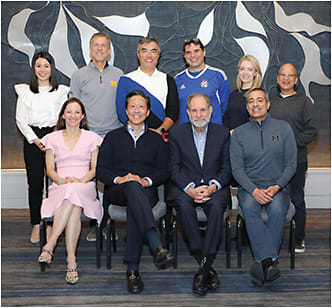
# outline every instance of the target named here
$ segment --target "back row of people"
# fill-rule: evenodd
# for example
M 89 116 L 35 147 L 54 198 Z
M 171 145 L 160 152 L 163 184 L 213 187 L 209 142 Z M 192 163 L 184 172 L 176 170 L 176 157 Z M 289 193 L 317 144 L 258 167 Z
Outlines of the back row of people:
M 185 122 L 188 115 L 186 108 L 188 95 L 195 92 L 206 93 L 211 102 L 211 122 L 222 123 L 222 118 L 230 130 L 250 120 L 244 101 L 244 92 L 260 86 L 262 77 L 257 60 L 252 56 L 245 56 L 240 60 L 237 87 L 228 98 L 230 92 L 226 75 L 223 71 L 207 66 L 204 61 L 205 49 L 198 39 L 184 41 L 184 55 L 189 68 L 175 77 L 175 81 L 169 76 L 156 69 L 160 53 L 160 45 L 158 40 L 148 37 L 139 41 L 137 54 L 140 64 L 138 70 L 123 76 L 122 71 L 108 64 L 107 60 L 110 55 L 110 40 L 105 34 L 97 33 L 90 40 L 91 63 L 74 73 L 71 80 L 70 96 L 79 98 L 83 102 L 89 121 L 89 127 L 103 138 L 107 132 L 122 126 L 119 120 L 126 122 L 128 118 L 126 106 L 126 95 L 133 90 L 142 90 L 151 100 L 151 109 L 147 125 L 163 136 L 176 122 L 180 104 L 180 123 Z M 36 146 L 44 151 L 46 145 L 39 139 L 52 130 L 57 113 L 69 89 L 56 83 L 54 62 L 51 56 L 46 53 L 40 53 L 33 58 L 31 79 L 35 85 L 19 85 L 15 87 L 19 97 L 17 107 L 17 123 L 26 138 L 24 151 L 28 177 L 29 191 L 29 201 L 31 212 L 31 221 L 34 226 L 30 240 L 36 243 L 39 239 L 40 206 L 41 202 L 44 161 L 42 153 Z M 274 105 L 272 100 L 270 111 L 275 110 L 276 117 L 287 119 L 295 133 L 298 148 L 301 153 L 301 169 L 300 174 L 295 181 L 292 199 L 301 217 L 297 236 L 298 246 L 304 249 L 305 208 L 303 191 L 306 166 L 306 146 L 316 134 L 312 118 L 312 104 L 304 95 L 296 93 L 295 86 L 297 82 L 296 69 L 290 63 L 281 67 L 278 76 L 278 84 L 282 95 Z M 35 163 L 34 154 L 29 153 L 29 147 L 40 154 L 37 167 Z M 47 106 L 40 104 L 41 100 L 49 102 Z M 186 191 L 191 192 L 193 187 L 186 187 Z M 170 258 L 165 251 L 166 259 Z M 74 265 L 68 269 L 76 269 Z M 143 179 L 145 184 L 150 181 Z M 39 197 L 37 201 L 31 199 Z M 294 112 L 290 113 L 288 107 Z

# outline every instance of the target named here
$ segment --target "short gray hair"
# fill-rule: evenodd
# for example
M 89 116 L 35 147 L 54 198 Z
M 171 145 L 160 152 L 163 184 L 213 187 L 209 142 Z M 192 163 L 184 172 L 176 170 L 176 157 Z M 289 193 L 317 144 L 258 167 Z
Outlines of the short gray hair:
M 198 97 L 202 97 L 204 98 L 206 102 L 208 107 L 212 106 L 211 105 L 211 100 L 208 95 L 200 93 L 194 93 L 190 95 L 189 95 L 187 99 L 187 109 L 190 109 L 190 105 L 193 98 Z
M 249 94 L 255 91 L 260 91 L 264 93 L 264 97 L 267 103 L 269 100 L 268 93 L 262 88 L 254 88 L 250 90 L 245 93 L 244 96 L 246 97 L 246 101 L 248 102 L 248 98 Z
M 159 39 L 154 37 L 145 37 L 141 39 L 138 42 L 137 48 L 137 52 L 138 52 L 141 46 L 142 45 L 148 43 L 146 44 L 153 42 L 155 42 L 157 44 L 159 53 L 161 53 L 161 44 Z

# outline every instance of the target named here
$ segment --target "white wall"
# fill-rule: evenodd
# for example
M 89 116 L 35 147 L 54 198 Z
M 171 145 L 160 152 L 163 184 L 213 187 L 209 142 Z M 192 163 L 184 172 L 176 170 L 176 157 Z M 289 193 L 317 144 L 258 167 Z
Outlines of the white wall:
M 307 177 L 305 191 L 306 208 L 331 208 L 331 169 L 310 169 L 307 174 Z M 27 182 L 25 172 L 24 170 L 12 171 L 2 170 L 1 175 L 1 208 L 28 208 L 27 195 Z M 233 197 L 233 203 L 236 209 L 237 200 L 236 197 Z

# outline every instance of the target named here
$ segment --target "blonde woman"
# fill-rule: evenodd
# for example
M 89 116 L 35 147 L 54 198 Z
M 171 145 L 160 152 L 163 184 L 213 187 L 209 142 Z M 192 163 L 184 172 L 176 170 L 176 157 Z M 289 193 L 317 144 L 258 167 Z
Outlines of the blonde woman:
M 243 95 L 249 90 L 260 87 L 262 82 L 262 75 L 258 60 L 254 56 L 250 55 L 244 55 L 240 60 L 238 66 L 238 72 L 236 84 L 236 89 L 230 94 L 229 101 L 227 106 L 227 110 L 224 115 L 223 120 L 223 124 L 231 130 L 245 123 L 249 121 L 249 116 L 248 112 L 246 108 L 246 99 Z

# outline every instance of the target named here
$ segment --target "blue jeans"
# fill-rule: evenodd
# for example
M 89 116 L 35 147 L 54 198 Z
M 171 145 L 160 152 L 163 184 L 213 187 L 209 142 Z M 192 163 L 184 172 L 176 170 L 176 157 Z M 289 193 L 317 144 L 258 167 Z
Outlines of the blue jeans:
M 255 261 L 261 261 L 266 258 L 273 258 L 278 257 L 278 253 L 280 246 L 289 205 L 289 193 L 284 189 L 276 194 L 273 198 L 273 201 L 265 205 L 262 205 L 257 202 L 252 195 L 240 187 L 237 195 L 243 214 L 247 231 L 254 256 Z M 265 225 L 260 214 L 264 206 L 268 216 L 267 222 Z

